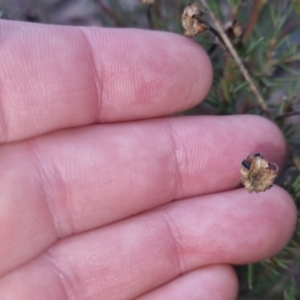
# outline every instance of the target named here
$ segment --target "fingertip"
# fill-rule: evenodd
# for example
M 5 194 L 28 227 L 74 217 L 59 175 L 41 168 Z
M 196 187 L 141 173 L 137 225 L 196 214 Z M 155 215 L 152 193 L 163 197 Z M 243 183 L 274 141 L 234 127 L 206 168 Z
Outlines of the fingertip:
M 176 195 L 176 199 L 232 189 L 237 187 L 240 183 L 241 179 L 241 175 L 240 170 L 242 161 L 245 160 L 248 154 L 262 153 L 267 161 L 277 164 L 282 171 L 284 165 L 286 150 L 286 144 L 283 136 L 279 128 L 272 122 L 265 118 L 252 115 L 232 115 L 228 116 L 211 116 L 191 117 L 170 119 L 171 133 L 175 133 L 173 139 L 175 143 L 177 153 L 182 153 L 178 159 L 181 183 L 177 190 Z
M 238 117 L 246 118 L 245 120 L 248 124 L 249 128 L 251 128 L 251 132 L 253 137 L 257 136 L 261 136 L 260 143 L 257 142 L 255 148 L 253 149 L 251 154 L 258 153 L 262 151 L 262 149 L 267 149 L 263 156 L 267 155 L 266 159 L 271 162 L 276 162 L 281 169 L 283 167 L 286 155 L 286 143 L 285 138 L 281 130 L 276 123 L 264 117 L 255 115 L 243 115 Z
M 100 121 L 130 120 L 139 118 L 161 116 L 181 111 L 194 106 L 204 99 L 210 89 L 212 81 L 212 68 L 210 60 L 204 49 L 193 41 L 185 37 L 173 33 L 133 29 L 113 30 L 83 29 L 88 38 L 93 50 L 96 70 L 102 75 L 102 84 L 103 88 L 101 110 L 99 117 Z M 115 79 L 111 85 L 111 78 Z M 102 51 L 98 51 L 101 47 Z
M 200 265 L 220 263 L 239 264 L 246 264 L 260 261 L 275 255 L 283 249 L 289 242 L 294 232 L 297 219 L 296 209 L 295 204 L 289 193 L 277 186 L 275 186 L 265 192 L 257 193 L 250 193 L 244 188 L 237 189 L 224 192 L 201 196 L 198 198 L 184 200 L 172 205 L 170 216 L 172 220 L 176 220 L 176 227 L 180 231 L 175 235 L 183 237 L 181 243 L 185 259 L 186 268 L 193 268 Z
M 277 213 L 278 217 L 278 221 L 277 225 L 278 233 L 282 236 L 281 243 L 278 245 L 279 249 L 278 251 L 286 245 L 292 237 L 296 227 L 297 221 L 297 208 L 295 202 L 291 196 L 286 190 L 279 186 L 275 185 L 271 189 L 275 201 L 271 202 L 272 198 L 271 197 L 270 204 L 270 214 Z
M 275 184 L 272 188 L 264 192 L 258 194 L 254 193 L 250 194 L 246 189 L 242 189 L 236 190 L 236 193 L 240 193 L 240 200 L 241 206 L 237 203 L 237 211 L 242 210 L 244 211 L 241 215 L 245 214 L 245 203 L 247 203 L 247 209 L 246 213 L 248 216 L 244 218 L 244 222 L 241 221 L 240 228 L 245 230 L 247 232 L 250 225 L 252 233 L 250 231 L 248 237 L 250 241 L 251 247 L 246 247 L 247 251 L 241 253 L 242 260 L 235 263 L 251 263 L 265 259 L 275 255 L 281 251 L 288 243 L 291 239 L 295 230 L 297 219 L 297 211 L 295 203 L 290 194 L 282 188 L 276 185 Z
M 133 29 L 84 28 L 35 24 L 7 21 L 0 21 L 1 37 L 3 41 L 0 58 L 1 71 L 0 76 L 6 83 L 3 88 L 0 106 L 3 110 L 0 122 L 0 141 L 14 141 L 61 129 L 88 125 L 97 122 L 112 122 L 134 120 L 169 115 L 192 107 L 204 99 L 210 88 L 212 80 L 212 69 L 210 61 L 204 50 L 194 42 L 185 37 L 171 33 Z
M 238 282 L 236 274 L 231 266 L 227 265 L 209 265 L 182 275 L 168 283 L 137 298 L 136 300 L 167 299 L 177 300 L 186 299 L 198 299 L 213 300 L 217 299 L 228 300 L 236 299 L 238 291 Z

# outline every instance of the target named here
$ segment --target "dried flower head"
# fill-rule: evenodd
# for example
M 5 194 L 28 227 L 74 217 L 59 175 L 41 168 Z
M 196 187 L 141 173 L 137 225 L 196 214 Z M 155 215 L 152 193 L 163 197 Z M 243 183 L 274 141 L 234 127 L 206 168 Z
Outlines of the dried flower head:
M 203 17 L 204 12 L 200 11 L 198 7 L 194 2 L 193 4 L 189 4 L 184 10 L 181 19 L 183 28 L 185 29 L 185 36 L 192 37 L 209 29 L 209 26 L 203 22 L 199 19 L 202 15 Z
M 242 175 L 241 182 L 250 193 L 254 192 L 259 193 L 257 192 L 265 191 L 270 188 L 271 188 L 274 181 L 278 174 L 279 167 L 275 163 L 269 162 L 262 157 L 264 156 L 260 153 L 253 155 L 248 155 L 246 159 L 242 161 L 241 173 Z

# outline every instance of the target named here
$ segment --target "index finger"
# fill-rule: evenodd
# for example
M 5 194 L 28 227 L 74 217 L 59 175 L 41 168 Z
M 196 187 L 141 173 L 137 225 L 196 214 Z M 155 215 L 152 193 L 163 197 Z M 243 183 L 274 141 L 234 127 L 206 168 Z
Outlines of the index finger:
M 193 42 L 186 38 L 169 33 L 130 29 L 110 29 L 69 27 L 29 24 L 18 22 L 1 21 L 0 74 L 1 91 L 0 108 L 0 142 L 19 140 L 59 129 L 85 125 L 101 122 L 125 121 L 167 115 L 193 106 L 204 98 L 210 87 L 212 76 L 212 69 L 206 53 Z

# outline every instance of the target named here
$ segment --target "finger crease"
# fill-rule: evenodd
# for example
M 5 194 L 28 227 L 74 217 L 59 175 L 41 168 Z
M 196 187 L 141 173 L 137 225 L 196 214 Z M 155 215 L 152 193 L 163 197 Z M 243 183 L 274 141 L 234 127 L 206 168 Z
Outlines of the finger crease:
M 52 164 L 47 164 L 47 170 L 45 170 L 43 160 L 39 156 L 39 149 L 37 149 L 35 144 L 32 140 L 30 143 L 30 147 L 32 159 L 35 165 L 39 176 L 40 182 L 43 192 L 44 196 L 44 200 L 48 211 L 52 221 L 52 225 L 56 233 L 57 238 L 67 237 L 75 232 L 74 219 L 71 212 L 70 197 L 67 192 L 66 185 L 64 179 L 60 175 L 59 170 Z M 60 207 L 59 212 L 55 213 L 56 207 Z M 58 190 L 63 191 L 56 196 Z M 48 175 L 49 171 L 52 174 Z M 50 196 L 54 194 L 54 197 Z M 62 225 L 67 224 L 69 225 Z
M 75 300 L 79 299 L 76 295 L 76 294 L 73 287 L 72 281 L 70 278 L 69 272 L 66 272 L 61 268 L 58 265 L 50 250 L 43 255 L 44 260 L 45 258 L 48 264 L 50 264 L 51 268 L 56 276 L 57 276 L 57 280 L 64 294 L 66 300 Z
M 101 76 L 99 77 L 98 71 L 96 67 L 95 55 L 88 36 L 80 27 L 79 29 L 82 34 L 85 40 L 88 47 L 89 53 L 90 59 L 91 57 L 93 76 L 94 80 L 94 84 L 96 92 L 96 108 L 97 106 L 95 117 L 95 124 L 100 119 L 101 111 L 102 111 L 103 93 L 103 84 L 101 78 L 103 78 L 102 71 L 102 67 L 101 70 Z
M 184 255 L 182 255 L 183 251 L 180 249 L 182 249 L 180 240 L 181 240 L 179 233 L 179 231 L 176 226 L 175 223 L 168 213 L 165 211 L 162 215 L 165 224 L 167 229 L 170 233 L 168 236 L 170 236 L 173 242 L 175 255 L 176 258 L 175 261 L 176 270 L 179 276 L 180 275 L 182 274 L 182 270 L 187 269 L 185 268 L 184 267 L 185 263 L 184 262 Z
M 166 122 L 167 127 L 167 131 L 169 135 L 169 139 L 171 142 L 173 150 L 175 165 L 175 170 L 176 168 L 175 175 L 175 181 L 173 195 L 173 200 L 174 200 L 180 195 L 179 191 L 183 191 L 182 190 L 183 183 L 181 170 L 182 168 L 184 163 L 184 159 L 185 155 L 184 155 L 183 151 L 178 149 L 175 139 L 176 132 L 174 131 L 172 126 L 168 120 Z

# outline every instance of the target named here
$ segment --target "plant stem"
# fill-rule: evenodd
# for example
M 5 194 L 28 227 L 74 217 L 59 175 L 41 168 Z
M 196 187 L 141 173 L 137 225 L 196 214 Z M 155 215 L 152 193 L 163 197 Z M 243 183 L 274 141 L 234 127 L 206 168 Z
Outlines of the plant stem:
M 147 17 L 150 29 L 155 29 L 154 26 L 152 15 L 153 4 L 149 4 L 147 8 Z
M 275 117 L 275 120 L 278 120 L 288 117 L 300 114 L 300 111 L 294 111 L 286 113 L 276 116 L 278 117 Z
M 249 73 L 233 46 L 231 42 L 224 31 L 222 27 L 218 21 L 215 16 L 209 8 L 208 4 L 206 0 L 199 0 L 205 8 L 207 8 L 210 16 L 223 41 L 226 46 L 227 49 L 233 57 L 237 64 L 240 69 L 241 72 L 248 83 L 250 87 L 250 88 L 255 95 L 260 105 L 262 110 L 266 113 L 269 118 L 271 118 L 267 105 L 265 101 Z
M 261 11 L 263 7 L 266 2 L 259 0 L 255 0 L 253 6 L 250 18 L 244 33 L 243 39 L 246 40 L 250 37 L 257 22 L 259 18 Z

